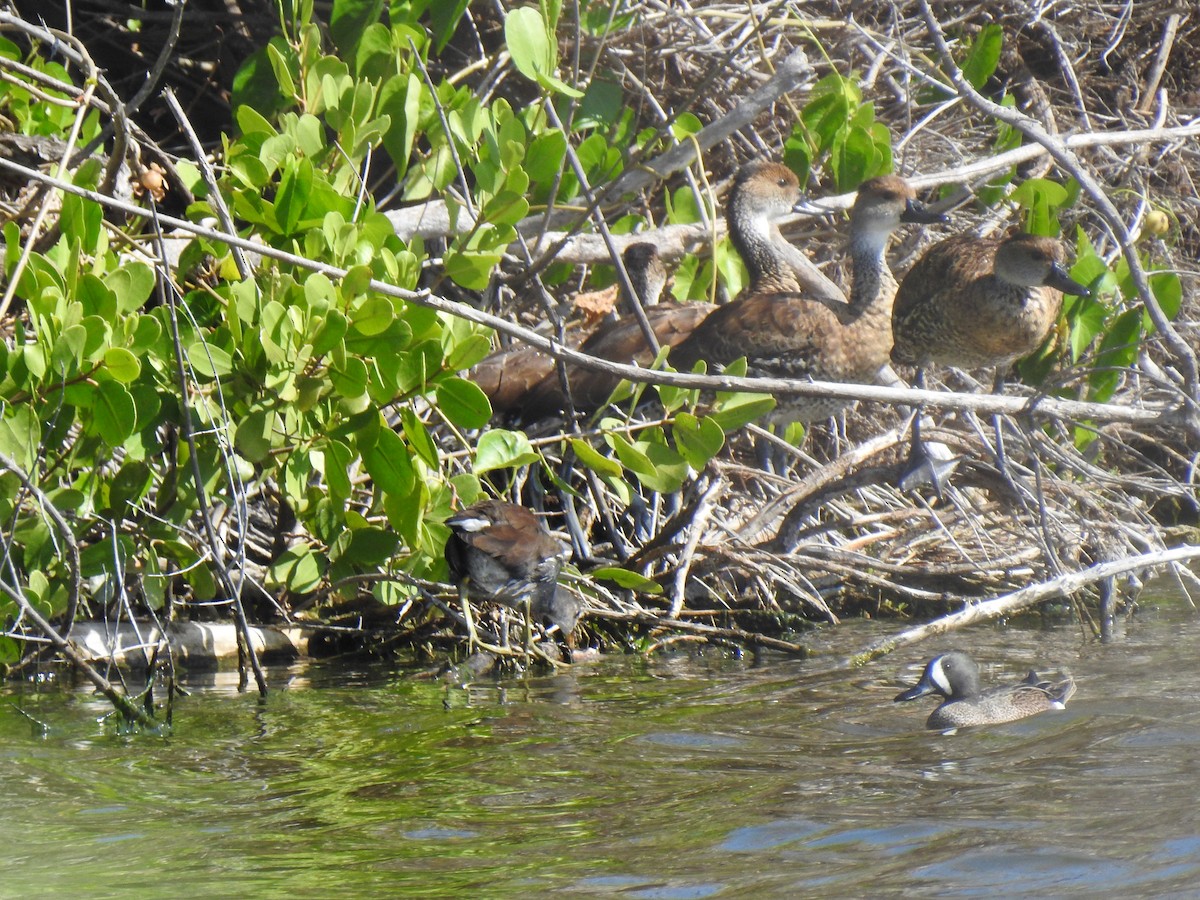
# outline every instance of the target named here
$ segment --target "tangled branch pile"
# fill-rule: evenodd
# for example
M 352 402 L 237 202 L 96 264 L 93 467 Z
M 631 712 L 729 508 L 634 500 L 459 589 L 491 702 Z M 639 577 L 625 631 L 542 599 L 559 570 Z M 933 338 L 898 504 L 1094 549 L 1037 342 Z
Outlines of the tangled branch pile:
M 496 491 L 544 508 L 573 541 L 592 636 L 622 639 L 660 625 L 742 642 L 863 611 L 927 615 L 1102 563 L 1133 559 L 1125 588 L 1196 521 L 1195 456 L 1200 440 L 1194 261 L 1200 248 L 1197 208 L 1200 19 L 1173 3 L 1050 5 L 1011 3 L 844 5 L 838 3 L 580 4 L 578 23 L 554 3 L 516 15 L 502 3 L 397 6 L 337 3 L 328 28 L 302 9 L 264 20 L 201 3 L 144 20 L 131 57 L 125 21 L 96 9 L 72 38 L 6 12 L 0 112 L 16 134 L 3 136 L 6 345 L 4 468 L 11 662 L 21 658 L 35 608 L 73 620 L 80 587 L 93 614 L 173 617 L 230 605 L 239 622 L 298 618 L 417 646 L 451 639 L 442 550 L 450 511 Z M 575 295 L 612 285 L 617 254 L 635 228 L 674 264 L 677 300 L 730 300 L 747 277 L 717 215 L 731 174 L 753 158 L 782 159 L 801 175 L 814 211 L 787 224 L 784 234 L 836 283 L 844 283 L 844 210 L 862 179 L 894 169 L 956 209 L 953 230 L 995 235 L 1015 226 L 1063 236 L 1078 251 L 1075 273 L 1094 293 L 1067 306 L 1059 330 L 998 397 L 987 395 L 974 373 L 936 372 L 934 394 L 855 386 L 863 401 L 838 424 L 748 441 L 741 426 L 759 406 L 746 379 L 651 372 L 582 357 L 570 349 Z M 504 429 L 465 372 L 493 348 L 488 327 L 566 359 L 662 385 L 661 402 L 611 407 L 601 417 Z M 963 459 L 943 499 L 907 494 L 894 487 L 914 399 L 935 415 L 927 434 Z M 45 159 L 56 177 L 116 198 L 133 183 L 142 206 L 158 201 L 157 220 L 93 194 L 82 199 L 34 168 Z M 234 77 L 219 44 L 197 41 L 201 16 L 253 50 Z M 910 235 L 892 249 L 892 269 L 903 274 L 935 235 Z M 714 442 L 679 437 L 710 413 L 722 429 Z M 760 447 L 773 440 L 789 462 L 764 469 Z M 1101 583 L 1101 620 L 1114 615 L 1112 579 Z M 154 223 L 184 237 L 182 253 L 170 253 Z M 699 385 L 740 392 L 710 408 Z M 799 383 L 769 385 L 775 393 L 839 390 Z M 162 77 L 186 102 L 158 98 Z

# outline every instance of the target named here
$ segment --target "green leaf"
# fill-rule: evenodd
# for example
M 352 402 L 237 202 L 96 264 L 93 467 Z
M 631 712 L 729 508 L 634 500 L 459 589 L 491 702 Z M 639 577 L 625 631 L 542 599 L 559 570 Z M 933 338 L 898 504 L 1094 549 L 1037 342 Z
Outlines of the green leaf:
M 1070 344 L 1071 359 L 1073 363 L 1078 361 L 1097 336 L 1103 331 L 1106 315 L 1106 311 L 1103 305 L 1090 299 L 1071 319 Z
M 557 54 L 540 11 L 531 7 L 521 7 L 509 12 L 505 19 L 505 42 L 513 62 L 519 72 L 532 81 L 537 81 L 539 75 L 552 74 L 555 68 Z
M 591 445 L 579 439 L 572 439 L 570 445 L 575 454 L 583 464 L 601 476 L 606 476 L 610 478 L 619 479 L 623 477 L 623 468 L 617 461 L 601 454 Z
M 349 399 L 361 397 L 366 393 L 368 380 L 368 371 L 365 363 L 357 357 L 347 356 L 340 362 L 330 366 L 329 371 L 330 380 L 335 392 L 342 397 Z
M 1056 211 L 1067 202 L 1069 195 L 1066 187 L 1048 179 L 1037 178 L 1025 181 L 1012 192 L 1011 200 L 1021 206 L 1026 212 L 1025 230 L 1032 234 L 1054 236 L 1060 232 Z
M 596 128 L 606 129 L 616 125 L 625 109 L 623 89 L 619 84 L 604 78 L 596 77 L 589 83 L 575 120 L 575 127 L 580 130 Z M 684 113 L 688 118 L 687 128 L 693 121 L 698 122 L 695 116 L 689 113 Z
M 602 567 L 591 571 L 590 576 L 594 579 L 613 582 L 622 588 L 652 595 L 661 594 L 663 590 L 662 586 L 638 573 L 617 567 Z
M 387 562 L 397 550 L 399 543 L 398 536 L 391 531 L 372 526 L 368 526 L 353 530 L 350 544 L 344 555 L 351 562 L 363 567 L 375 567 Z
M 457 284 L 470 290 L 482 291 L 487 288 L 492 272 L 502 259 L 502 253 L 482 253 L 451 250 L 444 257 L 445 273 Z
M 1069 273 L 1073 279 L 1084 285 L 1090 286 L 1098 278 L 1109 273 L 1108 267 L 1100 257 L 1096 251 L 1093 244 L 1081 228 L 1077 226 L 1076 260 Z
M 1136 359 L 1143 325 L 1142 309 L 1130 309 L 1119 315 L 1108 328 L 1095 359 L 1094 371 L 1089 378 L 1089 401 L 1104 402 L 1109 400 L 1120 382 L 1121 374 L 1118 370 L 1129 365 Z
M 19 662 L 21 658 L 25 644 L 7 636 L 0 636 L 0 664 L 7 665 L 13 665 Z
M 384 333 L 391 325 L 395 318 L 395 311 L 391 302 L 386 297 L 370 297 L 351 311 L 351 320 L 354 327 L 359 333 L 369 337 Z
M 107 275 L 104 280 L 105 286 L 115 294 L 119 311 L 123 313 L 129 313 L 141 308 L 149 298 L 156 282 L 154 270 L 141 262 L 129 262 Z
M 460 371 L 468 369 L 488 356 L 491 352 L 491 342 L 481 334 L 471 334 L 456 342 L 450 347 L 445 359 L 445 365 L 448 370 L 455 371 Z
M 1182 285 L 1179 275 L 1173 272 L 1160 272 L 1150 276 L 1149 280 L 1152 291 L 1166 317 L 1170 320 L 1175 319 L 1180 309 L 1182 301 Z
M 524 166 L 526 173 L 533 182 L 550 183 L 561 169 L 566 158 L 566 138 L 561 130 L 556 129 L 537 136 L 530 144 L 527 151 Z
M 380 428 L 375 444 L 362 452 L 363 464 L 378 488 L 397 497 L 405 497 L 412 494 L 416 480 L 409 449 L 401 438 L 388 428 Z
M 431 438 L 425 425 L 410 407 L 404 407 L 400 413 L 400 417 L 404 433 L 409 445 L 417 455 L 421 459 L 434 470 L 438 469 L 440 462 L 438 451 L 436 446 Z
M 995 71 L 1000 58 L 1003 42 L 1003 34 L 1001 26 L 997 24 L 989 24 L 982 28 L 972 42 L 966 58 L 961 67 L 964 77 L 977 90 L 983 90 L 988 80 Z
M 481 212 L 482 219 L 494 225 L 514 225 L 522 220 L 527 214 L 529 210 L 529 203 L 525 196 L 514 191 L 505 190 L 494 197 L 486 204 Z
M 321 567 L 318 557 L 306 545 L 298 545 L 285 550 L 271 565 L 268 571 L 272 585 L 283 587 L 291 593 L 307 593 L 317 589 L 321 580 Z
M 639 441 L 634 445 L 617 434 L 609 434 L 607 439 L 621 461 L 647 488 L 662 493 L 672 493 L 679 490 L 688 473 L 687 463 L 682 456 L 663 444 L 650 441 Z
M 751 393 L 731 393 L 720 395 L 716 406 L 709 417 L 716 422 L 726 434 L 736 430 L 758 419 L 774 408 L 775 404 L 774 398 L 768 395 Z
M 313 356 L 323 356 L 339 347 L 348 330 L 348 324 L 344 315 L 339 310 L 329 310 L 325 316 L 324 322 L 319 326 L 312 338 Z M 316 276 L 311 274 L 308 280 L 312 281 Z
M 477 384 L 457 376 L 451 376 L 438 382 L 435 389 L 439 411 L 451 422 L 461 428 L 472 429 L 481 428 L 487 425 L 492 415 L 492 410 L 487 396 Z
M 41 440 L 41 423 L 37 414 L 29 403 L 10 408 L 4 416 L 0 417 L 0 451 L 12 458 L 28 470 Z
M 383 0 L 334 0 L 329 26 L 331 35 L 340 52 L 341 59 L 350 60 L 355 58 L 358 43 L 368 26 L 379 21 L 384 5 Z
M 286 235 L 294 234 L 308 205 L 313 188 L 314 174 L 312 163 L 307 159 L 301 159 L 297 164 L 286 166 L 275 200 L 275 214 L 281 232 Z
M 459 22 L 468 5 L 469 0 L 436 0 L 430 10 L 430 22 L 437 53 L 441 53 L 453 36 Z
M 830 165 L 834 173 L 839 190 L 848 191 L 872 175 L 879 167 L 881 158 L 876 148 L 873 136 L 867 129 L 855 126 L 844 130 L 835 142 L 830 157 Z
M 680 413 L 676 416 L 673 434 L 679 451 L 693 469 L 699 471 L 720 451 L 724 444 L 725 435 L 719 423 L 709 416 L 699 419 L 689 413 Z
M 133 433 L 136 420 L 136 409 L 133 398 L 123 384 L 115 381 L 105 381 L 98 384 L 93 411 L 93 419 L 96 430 L 102 439 L 111 447 L 119 447 Z
M 224 377 L 229 375 L 233 370 L 233 360 L 229 352 L 213 344 L 197 341 L 188 348 L 188 359 L 193 369 L 198 373 L 209 378 Z
M 141 366 L 136 356 L 128 350 L 123 348 L 109 348 L 104 355 L 104 364 L 107 370 L 115 380 L 127 384 L 137 380 L 141 371 Z
M 671 132 L 676 141 L 682 142 L 689 137 L 698 133 L 702 130 L 703 124 L 697 116 L 690 112 L 682 112 L 671 125 Z
M 85 343 L 87 339 L 87 329 L 80 324 L 74 324 L 63 329 L 54 345 L 52 360 L 56 369 L 74 370 L 83 360 Z
M 235 110 L 235 118 L 242 135 L 263 134 L 272 135 L 277 133 L 266 117 L 281 107 L 285 101 L 281 94 L 265 47 L 251 53 L 235 76 L 231 103 Z M 283 39 L 277 36 L 271 39 L 271 43 L 283 43 Z
M 339 500 L 344 501 L 350 497 L 353 489 L 350 481 L 349 472 L 355 460 L 354 454 L 346 444 L 335 440 L 329 440 L 322 449 L 324 458 L 323 469 L 326 483 L 329 487 L 331 496 Z
M 148 492 L 153 482 L 153 471 L 145 462 L 135 461 L 124 464 L 110 483 L 108 508 L 118 517 L 122 518 L 130 514 L 132 509 Z
M 277 420 L 274 413 L 263 409 L 256 409 L 241 418 L 235 430 L 235 446 L 241 455 L 253 463 L 264 463 L 268 458 L 274 446 L 274 426 Z
M 521 432 L 515 432 L 502 429 L 492 429 L 482 435 L 477 445 L 472 470 L 476 475 L 499 469 L 514 468 L 536 462 L 540 457 L 532 447 L 527 436 Z
M 689 473 L 689 465 L 683 456 L 664 443 L 639 441 L 638 444 L 654 466 L 654 471 L 650 476 L 639 475 L 639 481 L 649 489 L 665 494 L 675 493 L 680 490 Z

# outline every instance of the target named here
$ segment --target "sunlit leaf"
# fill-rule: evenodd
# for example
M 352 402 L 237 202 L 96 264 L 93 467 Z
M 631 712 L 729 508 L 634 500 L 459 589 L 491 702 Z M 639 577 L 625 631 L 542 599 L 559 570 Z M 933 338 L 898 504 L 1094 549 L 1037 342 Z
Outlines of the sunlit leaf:
M 410 457 L 411 451 L 400 437 L 388 428 L 381 428 L 373 446 L 363 451 L 362 458 L 364 466 L 377 486 L 386 492 L 399 496 L 406 496 L 412 493 L 415 482 L 415 473 Z
M 1000 58 L 1003 42 L 1003 34 L 1001 26 L 997 24 L 989 24 L 982 27 L 971 43 L 967 56 L 961 65 L 962 72 L 967 81 L 977 90 L 982 90 L 991 76 L 995 71 Z
M 504 468 L 513 468 L 535 462 L 540 458 L 524 433 L 500 429 L 491 429 L 481 436 L 476 448 L 472 471 L 477 474 Z
M 455 376 L 438 381 L 436 392 L 439 409 L 453 424 L 463 428 L 472 429 L 484 427 L 491 418 L 492 412 L 489 400 L 480 387 L 474 382 Z
M 119 446 L 133 433 L 136 421 L 136 408 L 132 397 L 125 386 L 115 381 L 105 381 L 98 384 L 93 410 L 93 420 L 97 431 L 102 439 L 110 446 L 115 447 Z
M 597 580 L 613 582 L 622 588 L 652 595 L 661 594 L 663 589 L 661 585 L 635 572 L 617 567 L 602 567 L 594 570 L 590 573 L 591 577 Z

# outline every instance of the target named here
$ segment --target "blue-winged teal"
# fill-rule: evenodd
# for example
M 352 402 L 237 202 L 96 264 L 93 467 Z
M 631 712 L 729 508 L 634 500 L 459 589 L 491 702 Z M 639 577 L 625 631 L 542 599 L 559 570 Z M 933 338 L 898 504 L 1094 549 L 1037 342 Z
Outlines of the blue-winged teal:
M 487 500 L 473 505 L 449 517 L 445 523 L 452 531 L 444 552 L 452 574 L 458 585 L 472 645 L 479 644 L 469 606 L 468 594 L 524 611 L 529 619 L 554 624 L 565 637 L 575 628 L 583 605 L 571 594 L 557 585 L 567 548 L 550 534 L 539 519 L 525 507 L 503 501 Z
M 742 167 L 730 196 L 727 216 L 732 240 L 750 271 L 751 283 L 746 293 L 733 302 L 717 309 L 670 356 L 673 367 L 686 372 L 703 359 L 710 369 L 746 356 L 749 375 L 860 383 L 874 382 L 889 358 L 891 347 L 891 309 L 897 286 L 887 264 L 885 252 L 890 234 L 904 222 L 926 223 L 944 221 L 947 217 L 924 210 L 907 181 L 895 175 L 872 178 L 860 186 L 850 217 L 851 282 L 849 303 L 831 302 L 800 290 L 772 236 L 772 221 L 792 208 L 800 197 L 797 176 L 780 164 L 759 161 Z M 849 403 L 840 399 L 792 396 L 781 398 L 769 421 L 778 423 L 815 421 L 837 413 Z
M 512 415 L 528 422 L 562 408 L 563 402 L 553 357 L 526 345 L 516 345 L 490 355 L 472 369 L 470 375 L 488 397 L 495 416 Z M 647 242 L 636 242 L 626 247 L 622 257 L 632 287 L 643 307 L 652 307 L 657 304 L 667 280 L 667 270 L 655 246 Z M 597 344 L 610 332 L 625 333 L 640 338 L 641 333 L 633 318 L 604 322 L 588 335 L 577 332 L 567 335 L 568 345 L 596 355 Z M 665 306 L 662 311 L 648 309 L 648 316 L 657 332 L 656 320 L 670 317 Z M 530 415 L 529 403 L 536 391 L 538 411 Z M 632 349 L 629 356 L 604 356 L 626 363 L 632 356 Z M 611 386 L 595 404 L 603 403 L 611 392 Z M 580 370 L 569 367 L 572 374 L 572 387 Z M 599 348 L 602 353 L 606 345 L 601 343 Z M 698 322 L 704 313 L 697 313 Z
M 896 297 L 892 317 L 894 344 L 892 358 L 894 362 L 918 366 L 917 385 L 924 386 L 924 369 L 933 364 L 971 368 L 994 366 L 1004 367 L 1038 349 L 1056 325 L 1064 292 L 1088 297 L 1090 291 L 1070 278 L 1064 267 L 1065 251 L 1058 239 L 1016 233 L 1004 239 L 985 239 L 967 235 L 955 235 L 931 247 L 905 276 Z M 926 455 L 920 438 L 919 413 L 914 420 L 912 450 L 902 485 L 910 478 L 930 480 L 940 492 L 940 473 Z
M 1050 710 L 1062 710 L 1075 691 L 1075 683 L 1070 677 L 1058 682 L 1044 681 L 1032 670 L 1024 682 L 980 692 L 979 667 L 973 658 L 961 651 L 951 651 L 929 661 L 918 684 L 894 697 L 896 702 L 912 700 L 935 692 L 944 698 L 925 723 L 929 729 L 947 730 L 966 726 L 996 724 L 1017 720 Z
M 715 307 L 711 304 L 696 302 L 658 302 L 667 280 L 667 271 L 656 247 L 648 242 L 639 242 L 629 246 L 622 256 L 633 288 L 645 310 L 646 317 L 660 348 L 677 346 Z M 646 366 L 654 361 L 655 356 L 637 319 L 631 316 L 601 327 L 579 346 L 580 352 L 608 361 Z M 573 405 L 577 411 L 592 412 L 604 405 L 620 382 L 620 378 L 610 374 L 568 365 L 567 370 Z M 527 423 L 558 413 L 567 407 L 561 379 L 557 371 L 549 371 L 520 401 L 520 418 Z

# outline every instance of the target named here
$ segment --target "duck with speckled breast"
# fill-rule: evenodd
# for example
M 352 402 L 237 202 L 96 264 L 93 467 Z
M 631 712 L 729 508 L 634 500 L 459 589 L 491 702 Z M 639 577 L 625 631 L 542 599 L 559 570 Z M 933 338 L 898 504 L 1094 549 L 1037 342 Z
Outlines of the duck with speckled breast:
M 892 314 L 894 344 L 891 358 L 897 363 L 918 366 L 916 385 L 923 388 L 925 369 L 934 364 L 967 368 L 998 367 L 1001 371 L 1041 346 L 1057 323 L 1064 292 L 1087 298 L 1091 291 L 1071 278 L 1065 268 L 1065 250 L 1060 240 L 1016 232 L 1002 239 L 957 234 L 932 246 L 905 276 L 897 294 Z M 930 458 L 920 437 L 920 412 L 914 417 L 910 455 L 899 484 L 906 490 L 928 481 L 939 495 L 950 465 Z
M 872 178 L 860 185 L 850 216 L 851 281 L 849 303 L 833 302 L 811 291 L 801 291 L 770 231 L 771 221 L 791 210 L 800 199 L 799 181 L 791 170 L 778 163 L 758 161 L 742 166 L 730 197 L 727 216 L 732 240 L 750 271 L 750 287 L 735 301 L 717 309 L 669 355 L 673 367 L 686 372 L 702 359 L 710 369 L 746 357 L 748 375 L 854 383 L 874 383 L 888 362 L 892 346 L 891 313 L 897 285 L 885 258 L 890 235 L 904 223 L 924 224 L 948 221 L 946 216 L 925 209 L 906 180 L 893 174 Z M 851 403 L 843 399 L 793 395 L 778 398 L 769 423 L 812 422 L 834 415 Z

